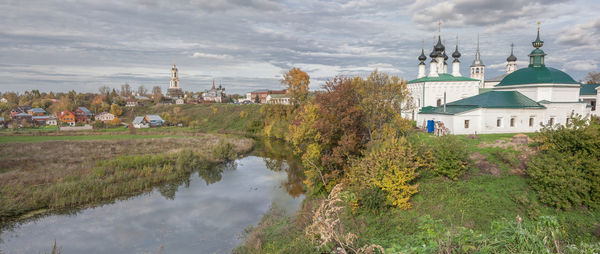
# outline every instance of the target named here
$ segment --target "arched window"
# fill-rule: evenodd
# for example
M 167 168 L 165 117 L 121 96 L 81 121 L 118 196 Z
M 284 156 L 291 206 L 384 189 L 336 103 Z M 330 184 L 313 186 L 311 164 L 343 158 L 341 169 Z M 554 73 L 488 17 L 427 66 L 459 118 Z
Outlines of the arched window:
M 475 69 L 476 73 L 479 73 L 479 68 L 477 68 Z
M 442 101 L 441 99 L 437 99 L 437 103 L 435 104 L 439 107 L 440 105 L 441 107 Z

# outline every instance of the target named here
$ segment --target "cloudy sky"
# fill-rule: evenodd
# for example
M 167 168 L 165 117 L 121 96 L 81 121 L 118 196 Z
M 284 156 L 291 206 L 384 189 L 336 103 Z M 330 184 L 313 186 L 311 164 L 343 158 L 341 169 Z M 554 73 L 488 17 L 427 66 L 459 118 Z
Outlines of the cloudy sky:
M 541 20 L 547 65 L 566 71 L 577 80 L 583 79 L 588 72 L 598 70 L 600 51 L 600 18 L 597 14 L 600 4 L 597 0 L 352 0 L 314 0 L 292 1 L 262 0 L 133 0 L 129 1 L 101 0 L 66 1 L 62 0 L 2 0 L 0 4 L 0 92 L 36 89 L 47 91 L 96 91 L 102 84 L 114 87 L 127 83 L 135 87 L 139 85 L 168 87 L 171 63 L 175 62 L 180 70 L 181 84 L 184 90 L 199 91 L 208 89 L 213 79 L 224 85 L 229 93 L 241 93 L 261 88 L 280 88 L 281 74 L 293 66 L 303 68 L 311 77 L 311 89 L 318 89 L 324 81 L 338 75 L 365 75 L 376 69 L 410 80 L 415 78 L 422 40 L 426 51 L 431 51 L 433 36 L 437 35 L 437 21 L 442 20 L 441 36 L 448 48 L 454 49 L 457 35 L 462 56 L 462 73 L 467 74 L 474 55 L 478 33 L 480 35 L 482 59 L 487 66 L 486 77 L 502 75 L 511 44 L 515 43 L 515 53 L 519 60 L 519 67 L 525 67 L 528 53 L 533 49 L 530 43 L 535 39 L 536 21 Z

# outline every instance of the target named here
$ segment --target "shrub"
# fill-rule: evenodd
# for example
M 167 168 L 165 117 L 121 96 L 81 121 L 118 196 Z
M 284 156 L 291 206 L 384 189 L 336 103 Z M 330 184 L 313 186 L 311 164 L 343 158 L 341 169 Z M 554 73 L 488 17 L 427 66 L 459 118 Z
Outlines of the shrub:
M 452 135 L 444 135 L 446 136 L 438 137 L 433 146 L 432 153 L 433 151 L 433 169 L 436 174 L 447 177 L 453 180 L 457 180 L 461 176 L 470 168 L 471 162 L 466 144 Z
M 350 169 L 348 177 L 351 187 L 357 195 L 358 203 L 370 208 L 375 208 L 386 205 L 393 206 L 403 209 L 409 209 L 411 206 L 409 201 L 412 195 L 416 194 L 418 185 L 413 183 L 418 175 L 417 170 L 422 164 L 422 160 L 414 151 L 411 144 L 403 137 L 390 136 L 379 144 L 375 144 L 373 149 L 362 158 L 354 163 Z M 382 193 L 385 199 L 381 200 Z M 381 201 L 384 203 L 376 204 Z
M 234 147 L 231 143 L 221 140 L 218 145 L 213 148 L 212 150 L 212 154 L 214 157 L 216 159 L 224 161 L 229 161 L 233 159 L 237 156 Z
M 530 177 L 530 186 L 537 192 L 541 202 L 557 208 L 568 209 L 574 206 L 584 205 L 590 207 L 596 208 L 600 207 L 600 161 L 600 130 L 599 126 L 595 123 L 577 116 L 572 116 L 569 125 L 556 127 L 546 126 L 534 137 L 534 145 L 539 152 L 532 159 L 527 168 L 527 173 Z

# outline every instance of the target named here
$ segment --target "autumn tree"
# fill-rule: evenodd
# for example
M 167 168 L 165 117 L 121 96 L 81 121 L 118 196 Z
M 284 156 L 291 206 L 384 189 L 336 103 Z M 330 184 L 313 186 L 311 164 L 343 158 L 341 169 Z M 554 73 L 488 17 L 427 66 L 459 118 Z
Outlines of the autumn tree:
M 109 87 L 104 85 L 100 87 L 99 86 L 98 90 L 101 95 L 108 95 L 110 92 L 111 91 Z
M 121 90 L 120 95 L 123 97 L 127 97 L 131 96 L 132 92 L 131 86 L 127 83 L 126 83 L 121 86 Z
M 155 103 L 159 103 L 162 99 L 163 95 L 160 86 L 154 86 L 152 90 L 152 96 L 155 102 Z
M 117 104 L 112 104 L 110 108 L 110 113 L 116 116 L 121 116 L 123 112 L 122 108 Z
M 361 123 L 362 119 L 358 98 L 355 94 L 355 83 L 349 78 L 336 78 L 323 86 L 324 92 L 317 95 L 313 104 L 309 103 L 301 109 L 290 129 L 291 133 L 291 142 L 296 146 L 296 150 L 303 154 L 303 160 L 305 164 L 307 177 L 306 182 L 314 192 L 330 191 L 338 182 L 344 174 L 344 168 L 351 157 L 358 155 L 365 141 L 365 130 Z
M 144 96 L 146 95 L 148 91 L 144 85 L 139 85 L 141 86 L 138 86 L 137 92 L 139 95 L 140 96 Z
M 284 74 L 281 83 L 287 87 L 287 92 L 291 99 L 293 104 L 299 104 L 303 103 L 307 100 L 309 93 L 310 76 L 305 72 L 298 68 L 294 67 Z
M 589 84 L 600 84 L 600 72 L 589 72 L 585 78 L 584 79 L 584 83 Z
M 355 82 L 356 94 L 363 117 L 363 123 L 368 132 L 370 140 L 377 139 L 381 133 L 379 130 L 383 129 L 384 124 L 388 123 L 394 119 L 399 117 L 402 110 L 402 102 L 407 98 L 408 90 L 405 82 L 396 76 L 390 76 L 387 74 L 376 71 L 371 73 L 367 79 L 356 77 L 352 80 Z

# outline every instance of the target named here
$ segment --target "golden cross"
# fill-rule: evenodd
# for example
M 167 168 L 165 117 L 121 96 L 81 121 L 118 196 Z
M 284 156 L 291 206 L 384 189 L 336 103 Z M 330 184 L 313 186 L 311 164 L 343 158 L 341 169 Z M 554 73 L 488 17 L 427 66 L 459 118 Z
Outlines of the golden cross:
M 442 34 L 441 33 L 441 23 L 442 25 L 441 19 L 438 23 L 438 35 Z
M 539 21 L 537 22 L 538 28 L 538 32 L 540 30 L 540 26 L 541 22 Z

